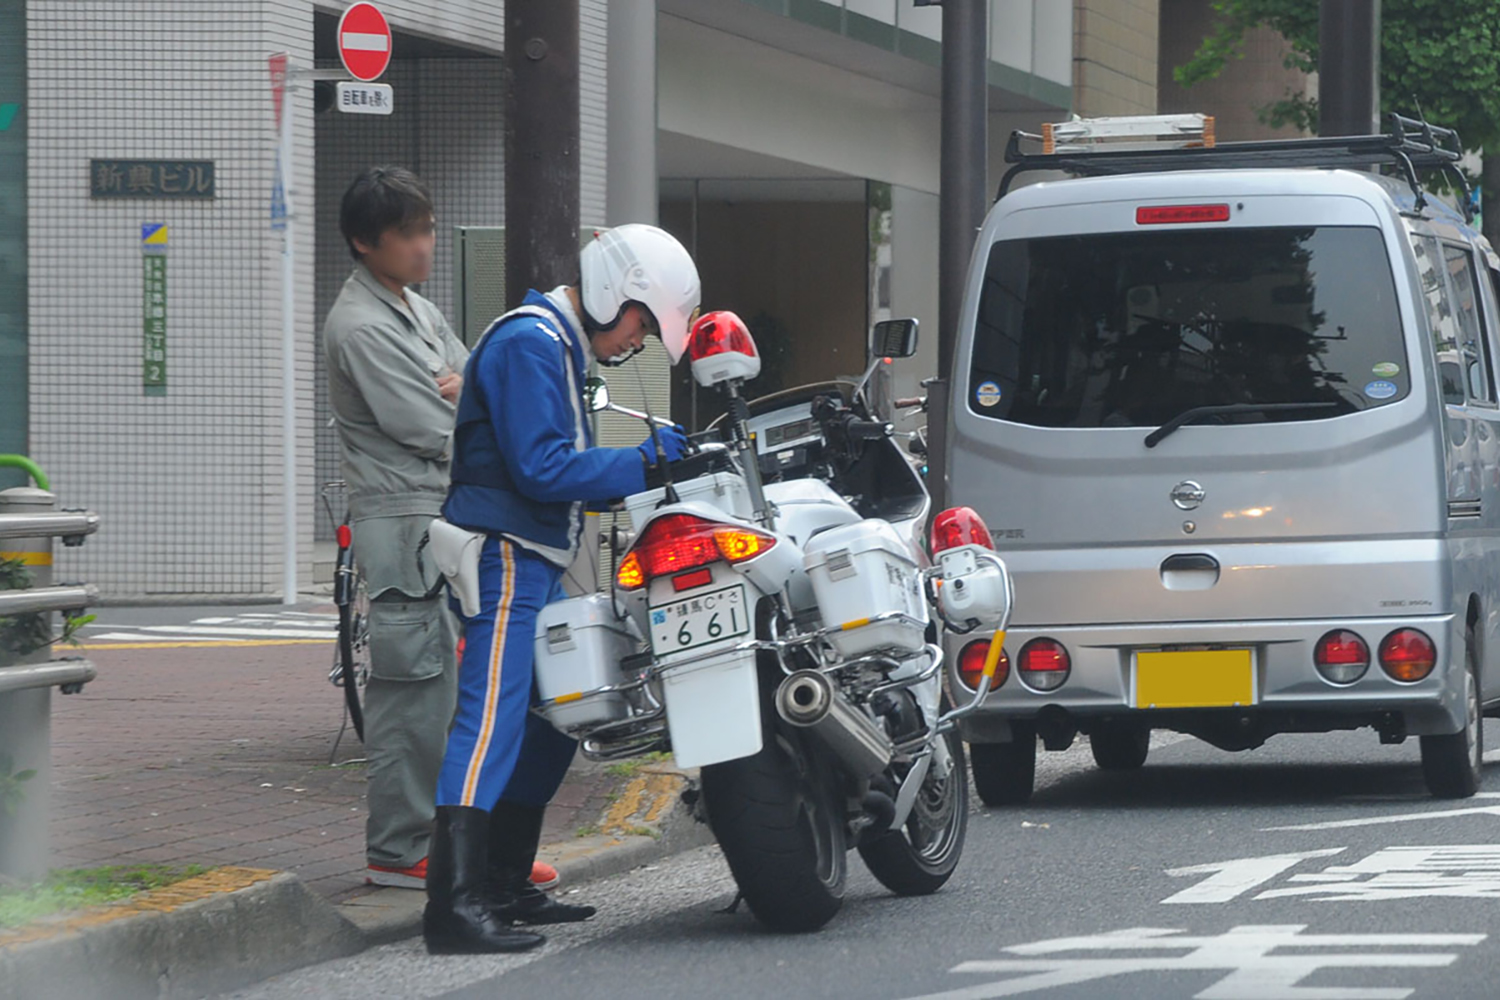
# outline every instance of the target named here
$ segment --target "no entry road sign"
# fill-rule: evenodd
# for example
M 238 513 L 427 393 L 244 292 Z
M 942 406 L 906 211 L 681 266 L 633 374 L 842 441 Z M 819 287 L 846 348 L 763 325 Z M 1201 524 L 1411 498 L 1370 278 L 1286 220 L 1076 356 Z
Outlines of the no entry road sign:
M 340 57 L 345 69 L 358 80 L 369 82 L 378 79 L 386 70 L 391 59 L 392 39 L 390 27 L 383 13 L 372 3 L 360 2 L 354 4 L 344 11 L 337 26 L 337 44 Z

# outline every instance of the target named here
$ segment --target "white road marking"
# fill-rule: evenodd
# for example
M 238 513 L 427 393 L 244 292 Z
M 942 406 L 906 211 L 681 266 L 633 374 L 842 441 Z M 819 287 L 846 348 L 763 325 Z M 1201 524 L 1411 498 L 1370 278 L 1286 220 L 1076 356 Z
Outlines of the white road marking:
M 1005 952 L 1026 956 L 1061 955 L 1068 952 L 1186 951 L 1180 956 L 1078 957 L 968 961 L 949 970 L 956 975 L 1021 973 L 1013 978 L 923 996 L 911 1000 L 980 1000 L 1042 991 L 1056 986 L 1095 981 L 1138 972 L 1184 972 L 1219 971 L 1227 974 L 1195 997 L 1202 1000 L 1403 1000 L 1413 992 L 1412 988 L 1304 987 L 1298 984 L 1315 973 L 1338 968 L 1443 968 L 1455 963 L 1457 953 L 1417 953 L 1408 949 L 1474 946 L 1487 939 L 1485 934 L 1382 934 L 1302 935 L 1307 925 L 1241 925 L 1219 936 L 1183 937 L 1181 929 L 1131 928 L 1100 935 L 1054 939 L 1004 948 Z M 1320 954 L 1271 954 L 1281 949 L 1344 948 L 1361 947 L 1375 949 L 1364 953 L 1338 951 Z
M 1500 816 L 1500 805 L 1438 810 L 1303 824 L 1262 828 L 1263 832 L 1316 831 L 1354 828 L 1406 822 L 1419 822 L 1427 820 L 1472 815 L 1485 815 Z M 1500 793 L 1479 793 L 1475 797 L 1500 797 Z
M 1321 857 L 1327 857 L 1341 853 L 1344 847 L 1239 859 L 1167 870 L 1165 874 L 1174 877 L 1206 875 L 1210 877 L 1161 901 L 1164 904 L 1207 904 L 1228 902 L 1265 883 L 1305 860 Z
M 268 638 L 336 638 L 336 628 L 318 630 L 300 629 L 249 628 L 186 625 L 188 626 L 141 626 L 138 631 L 151 633 L 159 638 L 161 633 L 171 633 L 175 635 L 190 637 L 195 636 Z
M 275 612 L 271 613 L 248 613 L 232 616 L 210 616 L 194 619 L 190 624 L 150 625 L 94 622 L 89 625 L 86 634 L 89 641 L 154 642 L 168 641 L 189 642 L 221 642 L 230 643 L 249 640 L 306 639 L 333 640 L 337 634 L 337 615 L 308 612 Z

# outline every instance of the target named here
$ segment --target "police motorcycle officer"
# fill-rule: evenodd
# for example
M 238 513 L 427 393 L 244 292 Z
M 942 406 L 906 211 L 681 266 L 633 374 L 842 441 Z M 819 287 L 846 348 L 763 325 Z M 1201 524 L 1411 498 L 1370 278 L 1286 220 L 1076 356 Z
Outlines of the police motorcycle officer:
M 423 929 L 429 953 L 444 954 L 520 951 L 535 947 L 545 939 L 515 926 L 584 921 L 595 908 L 565 904 L 542 893 L 528 880 L 541 837 L 544 812 L 571 762 L 577 744 L 529 711 L 533 696 L 533 634 L 537 615 L 546 604 L 562 597 L 561 577 L 581 546 L 585 505 L 640 492 L 656 456 L 650 440 L 633 448 L 595 448 L 582 399 L 589 362 L 617 365 L 640 351 L 645 335 L 659 335 L 673 363 L 681 358 L 700 298 L 700 279 L 691 257 L 675 238 L 655 226 L 632 224 L 601 231 L 580 253 L 580 283 L 543 293 L 529 291 L 520 307 L 496 320 L 472 350 L 456 415 L 451 488 L 430 536 L 466 632 L 457 706 L 438 783 L 435 833 L 429 863 Z M 680 459 L 688 445 L 680 428 L 663 428 L 659 436 L 663 458 Z

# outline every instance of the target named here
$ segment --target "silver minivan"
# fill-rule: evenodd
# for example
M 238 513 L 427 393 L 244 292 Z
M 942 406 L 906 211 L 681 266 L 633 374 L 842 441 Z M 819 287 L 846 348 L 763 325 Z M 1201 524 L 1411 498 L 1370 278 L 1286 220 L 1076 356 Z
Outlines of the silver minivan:
M 1385 744 L 1418 736 L 1427 788 L 1438 797 L 1472 796 L 1482 777 L 1482 716 L 1500 713 L 1500 411 L 1495 360 L 1500 319 L 1500 259 L 1464 216 L 1421 192 L 1413 167 L 1445 166 L 1455 154 L 1399 134 L 1338 144 L 1317 140 L 1241 143 L 1167 153 L 1012 156 L 1027 166 L 1104 174 L 1033 184 L 1001 197 L 983 225 L 968 278 L 949 414 L 950 499 L 982 514 L 1015 577 L 1016 600 L 1002 680 L 965 727 L 978 792 L 990 804 L 1024 801 L 1032 790 L 1037 740 L 1057 751 L 1085 732 L 1101 768 L 1141 767 L 1153 728 L 1187 733 L 1226 750 L 1254 749 L 1274 734 L 1373 728 Z M 948 641 L 951 683 L 971 686 L 987 640 L 957 636 Z M 1399 165 L 1400 180 L 1360 169 L 1378 161 Z

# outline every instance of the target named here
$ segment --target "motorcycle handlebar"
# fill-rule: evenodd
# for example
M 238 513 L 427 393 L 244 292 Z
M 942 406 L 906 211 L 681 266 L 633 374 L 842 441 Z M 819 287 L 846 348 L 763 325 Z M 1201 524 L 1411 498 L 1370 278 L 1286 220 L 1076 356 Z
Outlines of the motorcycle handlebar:
M 922 407 L 925 408 L 927 401 L 924 397 L 909 397 L 895 400 L 893 405 L 897 408 L 902 409 Z
M 845 426 L 846 433 L 851 440 L 863 441 L 874 440 L 892 436 L 894 429 L 893 425 L 888 422 L 850 419 Z

